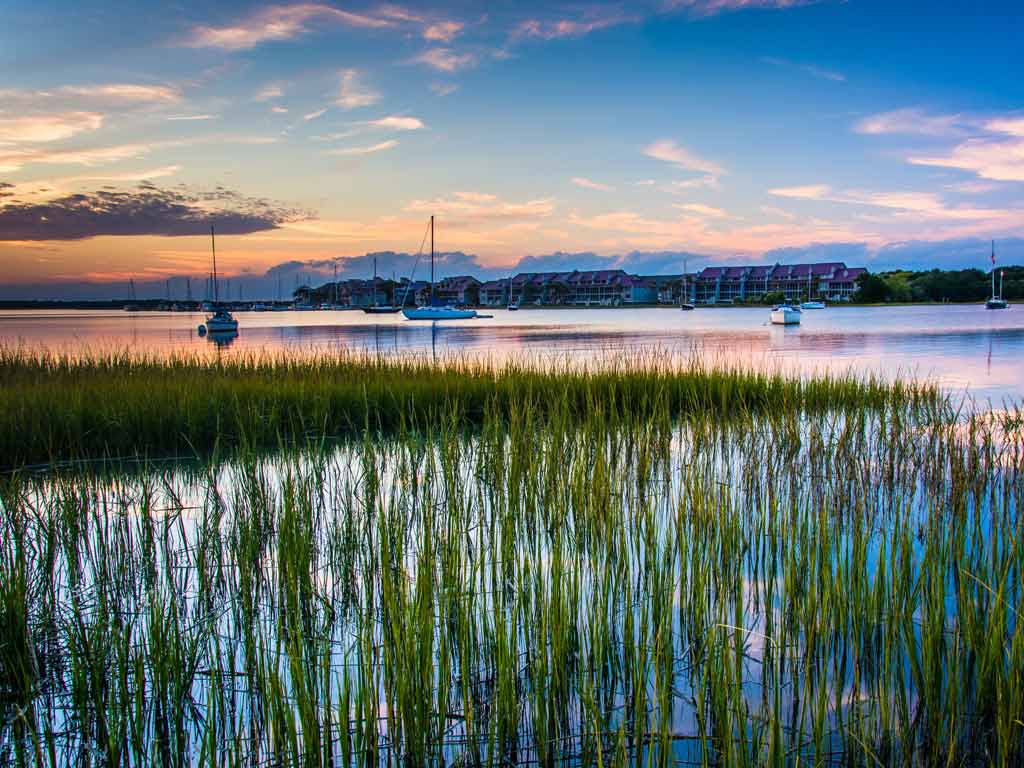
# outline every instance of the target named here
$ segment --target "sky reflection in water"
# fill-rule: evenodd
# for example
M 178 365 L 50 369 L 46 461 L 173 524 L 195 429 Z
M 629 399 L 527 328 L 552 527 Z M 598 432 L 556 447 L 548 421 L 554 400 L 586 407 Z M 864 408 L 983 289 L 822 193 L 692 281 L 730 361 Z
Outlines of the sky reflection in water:
M 509 357 L 570 358 L 591 359 L 609 355 L 657 350 L 740 364 L 780 366 L 805 373 L 827 369 L 934 378 L 951 391 L 967 391 L 976 399 L 1024 399 L 1024 315 L 1021 308 L 990 312 L 979 306 L 912 306 L 904 307 L 837 307 L 805 312 L 800 328 L 770 326 L 767 308 L 720 308 L 683 312 L 670 308 L 492 311 L 494 318 L 431 324 L 406 321 L 401 315 L 370 316 L 358 311 L 237 313 L 241 329 L 237 336 L 201 338 L 196 330 L 204 316 L 188 313 L 101 311 L 0 311 L 0 343 L 75 352 L 117 349 L 164 354 L 175 351 L 226 354 L 257 351 L 366 351 L 370 353 L 485 356 L 497 360 Z

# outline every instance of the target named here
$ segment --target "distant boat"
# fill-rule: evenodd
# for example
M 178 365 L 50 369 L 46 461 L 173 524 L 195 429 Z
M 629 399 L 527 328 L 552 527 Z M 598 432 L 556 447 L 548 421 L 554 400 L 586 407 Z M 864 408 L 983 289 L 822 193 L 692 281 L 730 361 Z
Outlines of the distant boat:
M 508 294 L 508 298 L 509 300 L 507 306 L 507 311 L 518 311 L 519 307 L 519 300 L 512 301 L 512 278 L 510 275 L 509 279 L 508 284 L 509 289 Z
M 682 283 L 680 293 L 680 309 L 686 311 L 695 310 L 695 305 L 687 301 L 688 295 L 687 266 L 687 262 L 684 258 L 684 270 L 682 278 Z
M 811 298 L 812 292 L 812 275 L 809 267 L 808 276 L 808 285 L 807 292 L 808 300 L 800 304 L 800 309 L 825 309 L 826 307 L 825 303 L 820 300 L 815 300 Z
M 781 304 L 772 309 L 770 317 L 772 324 L 781 325 L 799 325 L 801 320 L 801 310 L 797 307 L 786 304 Z
M 259 302 L 253 304 L 252 311 L 257 312 L 264 312 L 269 310 L 266 304 Z
M 410 320 L 446 320 L 469 319 L 478 317 L 476 310 L 468 309 L 462 309 L 449 305 L 439 305 L 435 303 L 434 294 L 434 267 L 435 261 L 434 238 L 434 216 L 430 216 L 431 256 L 430 305 L 411 309 L 403 309 L 403 315 Z
M 226 333 L 237 332 L 238 323 L 228 308 L 219 306 L 218 284 L 216 263 L 215 240 L 214 228 L 211 224 L 211 244 L 213 275 L 214 300 L 211 307 L 213 314 L 206 319 L 205 330 L 211 333 Z
M 991 259 L 992 265 L 992 295 L 986 302 L 985 307 L 990 310 L 1005 309 L 1009 307 L 1008 303 L 1003 297 L 1003 272 L 1000 271 L 999 295 L 996 294 L 995 285 L 995 271 L 996 258 L 994 248 L 994 239 L 992 243 Z
M 377 305 L 377 298 L 378 293 L 377 288 L 377 260 L 375 256 L 373 260 L 374 269 L 372 289 L 373 293 L 373 304 L 368 307 L 361 307 L 364 312 L 370 314 L 395 314 L 399 312 L 401 308 L 397 306 L 389 305 Z

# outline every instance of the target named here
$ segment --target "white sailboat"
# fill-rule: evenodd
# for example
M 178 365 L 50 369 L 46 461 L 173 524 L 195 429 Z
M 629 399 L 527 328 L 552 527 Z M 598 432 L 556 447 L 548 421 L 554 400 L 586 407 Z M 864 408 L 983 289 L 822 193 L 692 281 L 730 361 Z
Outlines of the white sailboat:
M 436 305 L 434 297 L 434 263 L 435 259 L 434 240 L 434 216 L 430 218 L 431 256 L 430 305 L 411 309 L 402 309 L 404 316 L 410 320 L 445 320 L 468 319 L 476 318 L 478 314 L 476 310 L 466 309 L 460 309 L 451 305 Z
M 991 281 L 992 279 L 992 292 L 991 297 L 987 300 L 985 305 L 987 309 L 993 310 L 998 309 L 1005 309 L 1009 307 L 1008 303 L 1003 297 L 1003 273 L 1000 271 L 1000 278 L 999 295 L 996 294 L 995 285 L 995 266 L 996 260 L 994 248 L 994 241 L 993 239 L 991 256 L 992 268 Z
M 205 332 L 214 333 L 232 333 L 238 331 L 238 322 L 227 308 L 219 306 L 218 283 L 216 262 L 215 239 L 214 228 L 211 224 L 211 241 L 213 276 L 213 299 L 212 310 L 213 314 L 206 319 Z M 199 327 L 203 329 L 204 325 Z
M 801 320 L 801 309 L 797 307 L 787 304 L 781 304 L 773 307 L 770 317 L 772 324 L 781 325 L 799 325 Z
M 826 306 L 824 302 L 820 300 L 814 300 L 811 298 L 812 294 L 812 275 L 809 267 L 808 274 L 808 290 L 807 294 L 808 300 L 800 304 L 800 310 L 815 309 L 825 309 Z
M 687 270 L 687 262 L 684 258 L 684 271 L 682 277 L 682 283 L 680 291 L 680 309 L 688 311 L 695 309 L 695 305 L 689 301 L 689 292 Z

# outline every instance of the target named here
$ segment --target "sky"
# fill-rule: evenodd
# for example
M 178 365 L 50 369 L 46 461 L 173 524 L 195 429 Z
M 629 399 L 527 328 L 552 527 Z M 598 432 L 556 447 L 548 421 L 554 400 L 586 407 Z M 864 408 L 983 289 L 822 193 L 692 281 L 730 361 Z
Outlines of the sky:
M 473 2 L 409 3 L 248 2 L 146 3 L 0 0 L 0 298 L 122 296 L 130 279 L 142 294 L 178 293 L 210 271 L 210 225 L 217 229 L 218 268 L 241 289 L 257 294 L 333 276 L 368 277 L 375 257 L 380 274 L 409 275 L 433 213 L 442 274 L 502 275 L 520 269 L 621 267 L 648 275 L 719 264 L 835 260 L 872 268 L 988 267 L 992 239 L 1001 263 L 1024 263 L 1024 86 L 1017 57 L 1024 21 L 1016 2 L 911 2 L 863 0 L 655 0 L 632 3 Z

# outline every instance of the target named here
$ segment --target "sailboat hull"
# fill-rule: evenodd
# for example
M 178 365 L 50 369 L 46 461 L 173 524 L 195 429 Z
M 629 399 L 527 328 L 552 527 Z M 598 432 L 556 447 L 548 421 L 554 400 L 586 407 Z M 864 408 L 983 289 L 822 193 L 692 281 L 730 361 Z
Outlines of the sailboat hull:
M 999 298 L 990 298 L 986 303 L 986 309 L 994 310 L 1001 309 L 1006 309 L 1010 306 L 1006 300 Z
M 403 310 L 404 316 L 410 320 L 447 320 L 470 319 L 477 317 L 477 310 L 465 310 L 452 307 L 419 307 L 414 309 L 407 309 Z

